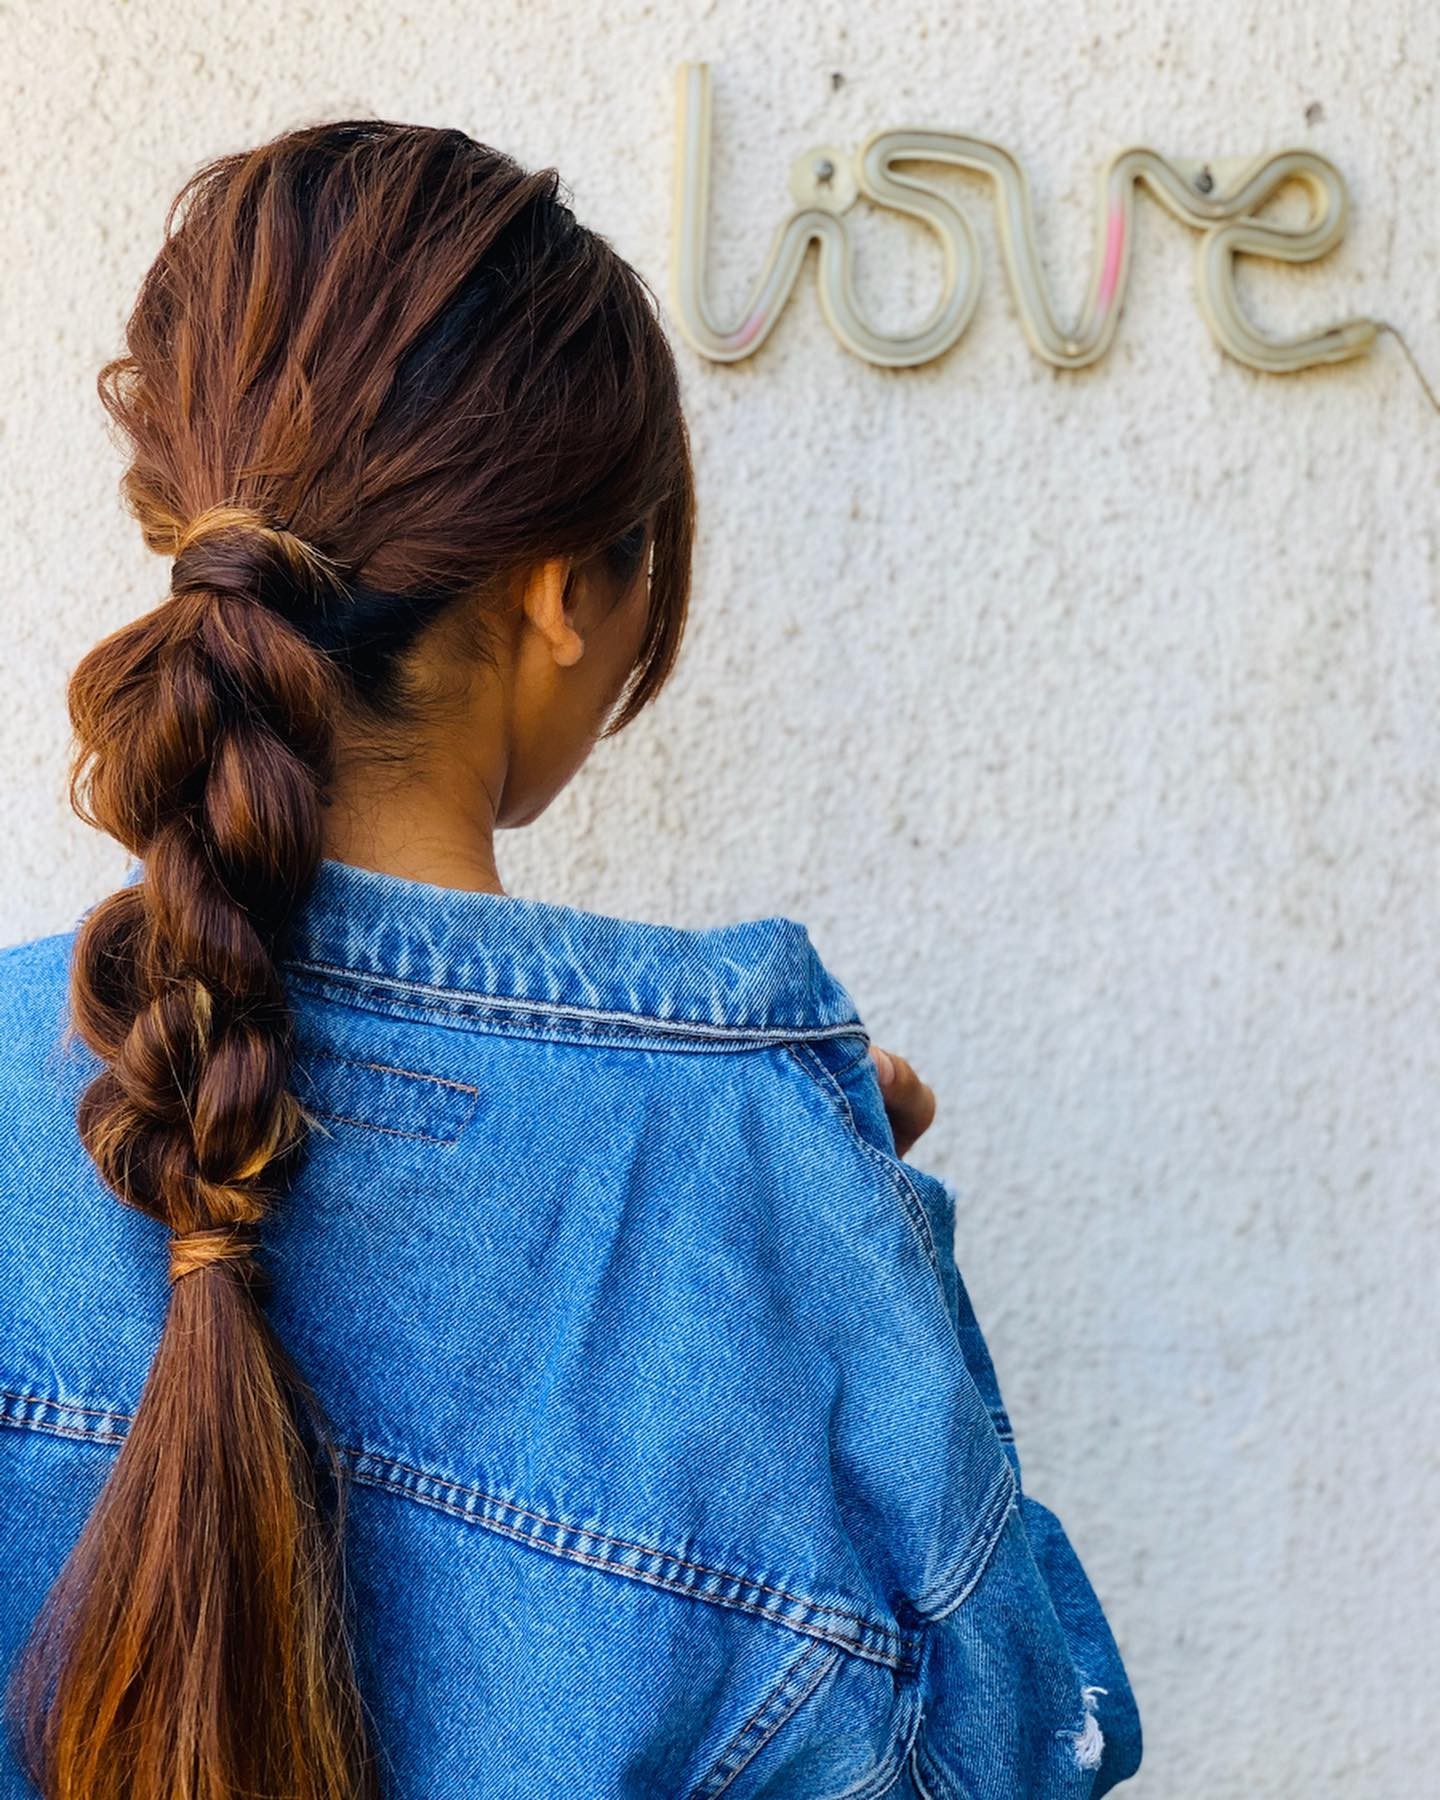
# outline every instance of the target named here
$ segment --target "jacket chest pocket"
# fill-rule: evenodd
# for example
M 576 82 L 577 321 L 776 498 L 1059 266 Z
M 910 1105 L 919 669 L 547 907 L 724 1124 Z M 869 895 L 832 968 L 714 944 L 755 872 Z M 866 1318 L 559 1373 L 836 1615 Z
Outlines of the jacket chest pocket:
M 302 1106 L 324 1126 L 352 1126 L 431 1143 L 456 1143 L 476 1112 L 479 1088 L 454 1079 L 302 1045 L 297 1050 L 293 1070 L 293 1088 Z

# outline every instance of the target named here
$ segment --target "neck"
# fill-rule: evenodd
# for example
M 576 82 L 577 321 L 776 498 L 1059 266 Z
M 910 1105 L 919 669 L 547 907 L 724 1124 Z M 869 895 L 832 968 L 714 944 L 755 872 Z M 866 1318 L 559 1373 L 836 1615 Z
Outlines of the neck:
M 334 783 L 324 819 L 323 852 L 328 858 L 383 873 L 445 887 L 504 894 L 494 852 L 494 805 L 483 786 L 457 789 L 456 784 L 408 772 L 401 781 L 374 787 L 343 779 Z

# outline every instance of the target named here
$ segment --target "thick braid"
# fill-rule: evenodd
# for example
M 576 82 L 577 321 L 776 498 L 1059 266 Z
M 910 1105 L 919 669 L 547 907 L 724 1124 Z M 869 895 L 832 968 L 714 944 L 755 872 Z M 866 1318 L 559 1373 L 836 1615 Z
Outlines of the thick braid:
M 299 1106 L 288 1088 L 290 1048 L 287 1003 L 274 961 L 276 943 L 321 857 L 321 803 L 330 763 L 330 724 L 340 700 L 329 662 L 260 598 L 266 578 L 288 580 L 290 601 L 313 566 L 292 534 L 252 526 L 239 509 L 216 509 L 182 535 L 173 600 L 99 647 L 76 672 L 71 699 L 80 746 L 104 744 L 106 757 L 85 763 L 86 814 L 143 858 L 144 873 L 136 889 L 112 897 L 87 919 L 74 964 L 77 1027 L 110 1066 L 84 1098 L 79 1128 L 103 1176 L 123 1199 L 171 1225 L 178 1237 L 205 1231 L 213 1255 L 228 1256 L 216 1229 L 257 1225 L 304 1132 Z M 104 970 L 130 970 L 129 993 L 104 985 Z M 178 1253 L 184 1273 L 204 1265 L 200 1246 Z M 115 681 L 116 656 L 126 660 L 125 681 Z
M 282 1190 L 304 1137 L 305 1116 L 291 1088 L 292 1025 L 277 960 L 283 934 L 322 857 L 321 814 L 341 693 L 336 668 L 293 622 L 339 581 L 330 564 L 289 534 L 234 508 L 217 509 L 178 535 L 172 599 L 96 647 L 77 668 L 71 687 L 77 809 L 142 859 L 141 879 L 98 905 L 81 925 L 72 962 L 73 1025 L 104 1063 L 79 1104 L 80 1135 L 106 1182 L 122 1200 L 171 1227 L 169 1316 L 139 1407 L 106 1488 L 48 1604 L 28 1661 L 29 1755 L 47 1794 L 216 1800 L 244 1792 L 304 1800 L 349 1800 L 370 1790 L 338 1596 L 338 1519 L 327 1527 L 316 1451 L 325 1449 L 324 1421 L 263 1317 L 256 1253 L 260 1223 Z M 237 1623 L 214 1667 L 196 1672 L 187 1649 L 216 1606 Z M 282 1728 L 253 1732 L 236 1701 L 264 1670 L 264 1690 L 249 1695 Z M 100 1722 L 107 1728 L 56 1736 L 54 1719 Z M 173 1681 L 187 1671 L 178 1732 Z M 187 1560 L 163 1581 L 153 1571 L 178 1555 Z M 326 1482 L 341 1493 L 333 1454 Z
M 105 743 L 107 759 L 89 767 L 88 813 L 144 860 L 139 889 L 115 896 L 88 918 L 75 963 L 77 988 L 104 997 L 100 1015 L 77 1006 L 77 1025 L 111 1068 L 85 1099 L 81 1134 L 117 1194 L 183 1233 L 219 1225 L 256 1223 L 265 1207 L 267 1168 L 281 1175 L 286 1151 L 300 1137 L 301 1121 L 287 1087 L 288 1009 L 274 963 L 275 944 L 321 856 L 320 813 L 330 754 L 329 725 L 339 697 L 326 659 L 257 600 L 196 586 L 177 597 L 97 652 L 97 705 L 126 708 L 137 730 L 117 734 L 114 720 L 93 718 L 85 664 L 76 673 L 74 697 L 80 741 Z M 129 994 L 107 991 L 94 980 L 102 970 L 126 966 L 107 941 L 118 928 L 133 955 Z M 129 649 L 127 681 L 115 684 L 112 661 L 120 648 Z

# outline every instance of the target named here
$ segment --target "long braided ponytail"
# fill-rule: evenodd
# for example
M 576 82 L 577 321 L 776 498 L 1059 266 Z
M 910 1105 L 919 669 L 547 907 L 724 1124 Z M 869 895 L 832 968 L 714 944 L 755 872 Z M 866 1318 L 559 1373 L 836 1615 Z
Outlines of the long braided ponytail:
M 322 1411 L 265 1319 L 261 1224 L 285 1192 L 306 1140 L 306 1117 L 292 1089 L 293 1026 L 280 971 L 287 928 L 319 868 L 341 718 L 375 734 L 407 727 L 402 652 L 442 611 L 493 602 L 511 573 L 544 553 L 599 558 L 626 582 L 649 553 L 650 621 L 617 730 L 658 690 L 675 657 L 687 600 L 694 494 L 674 362 L 641 279 L 557 200 L 554 170 L 533 174 L 461 133 L 361 120 L 307 128 L 204 168 L 183 188 L 127 329 L 127 353 L 101 371 L 100 396 L 134 446 L 122 486 L 150 547 L 173 558 L 170 597 L 90 650 L 71 678 L 74 808 L 139 858 L 140 878 L 94 907 L 75 934 L 70 995 L 74 1028 L 103 1063 L 78 1105 L 79 1134 L 110 1190 L 169 1229 L 169 1310 L 137 1410 L 97 1504 L 42 1611 L 10 1689 L 28 1770 L 46 1800 L 364 1800 L 380 1791 L 350 1653 L 343 1593 L 343 1484 Z
M 72 959 L 72 1010 L 77 1031 L 107 1065 L 82 1096 L 78 1129 L 102 1176 L 125 1201 L 170 1227 L 171 1310 L 131 1434 L 42 1619 L 34 1654 L 62 1672 L 30 1750 L 57 1795 L 292 1795 L 330 1799 L 366 1791 L 360 1712 L 346 1654 L 332 1533 L 327 1533 L 313 1445 L 299 1424 L 314 1408 L 258 1305 L 257 1231 L 304 1133 L 299 1107 L 289 1088 L 290 1017 L 275 958 L 279 935 L 321 858 L 321 811 L 339 683 L 325 657 L 256 597 L 269 582 L 331 579 L 300 542 L 237 509 L 220 508 L 199 518 L 179 540 L 172 600 L 91 650 L 71 678 L 71 714 L 81 752 L 73 792 L 80 814 L 143 858 L 142 879 L 97 905 L 80 927 Z M 211 1658 L 193 1655 L 198 1621 L 225 1618 Z M 115 1567 L 120 1545 L 135 1579 Z

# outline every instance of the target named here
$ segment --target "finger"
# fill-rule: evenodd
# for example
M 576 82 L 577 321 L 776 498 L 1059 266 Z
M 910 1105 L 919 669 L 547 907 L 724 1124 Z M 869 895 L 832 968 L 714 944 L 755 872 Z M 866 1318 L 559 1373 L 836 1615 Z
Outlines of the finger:
M 888 1103 L 892 1100 L 908 1105 L 922 1092 L 931 1092 L 907 1059 L 894 1052 L 872 1044 L 871 1053 L 876 1063 L 878 1080 Z
M 886 1113 L 896 1140 L 898 1154 L 903 1156 L 934 1120 L 936 1108 L 934 1090 L 921 1079 L 905 1058 L 876 1046 L 871 1047 Z

